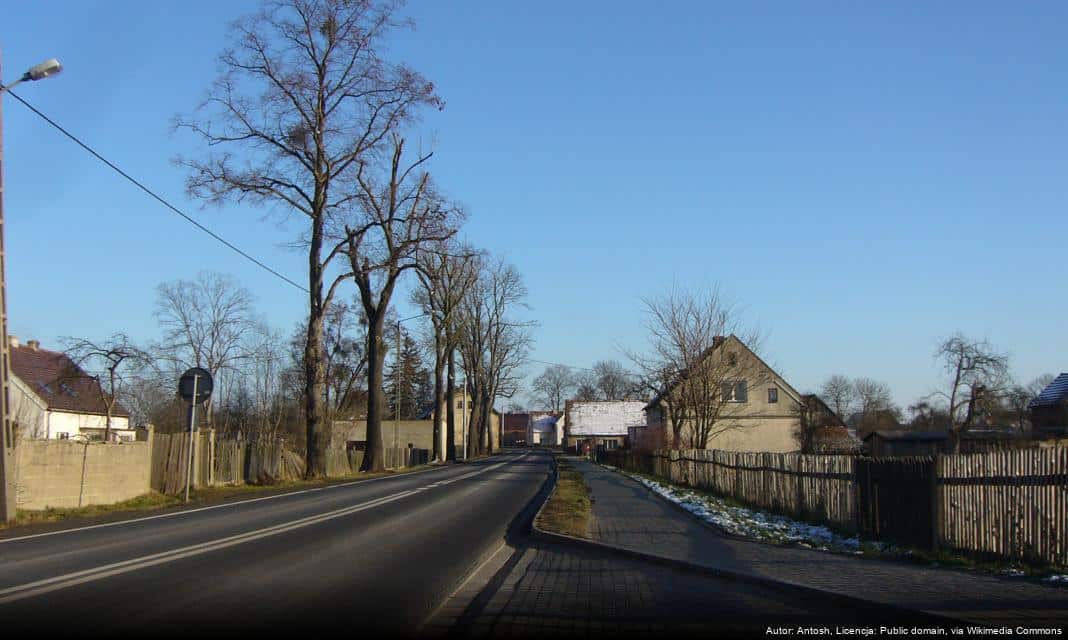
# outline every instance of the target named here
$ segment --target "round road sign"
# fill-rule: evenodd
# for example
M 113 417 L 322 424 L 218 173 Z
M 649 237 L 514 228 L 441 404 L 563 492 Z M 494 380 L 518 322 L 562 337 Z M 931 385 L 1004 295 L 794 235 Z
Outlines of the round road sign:
M 211 395 L 213 388 L 213 381 L 209 372 L 197 366 L 186 371 L 181 377 L 179 381 L 179 394 L 185 400 L 190 402 L 194 401 L 194 385 L 196 389 L 196 397 L 195 402 L 198 404 L 207 400 Z

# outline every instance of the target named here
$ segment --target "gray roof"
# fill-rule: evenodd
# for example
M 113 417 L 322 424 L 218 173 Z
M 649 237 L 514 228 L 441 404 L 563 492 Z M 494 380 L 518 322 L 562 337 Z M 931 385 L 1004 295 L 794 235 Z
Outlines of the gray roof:
M 1068 373 L 1062 373 L 1052 381 L 1040 394 L 1029 403 L 1029 407 L 1056 405 L 1068 396 Z

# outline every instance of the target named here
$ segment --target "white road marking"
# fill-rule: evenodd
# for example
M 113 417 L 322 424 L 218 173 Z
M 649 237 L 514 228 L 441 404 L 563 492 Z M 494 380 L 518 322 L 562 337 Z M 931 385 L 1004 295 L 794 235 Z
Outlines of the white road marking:
M 428 469 L 392 476 L 386 476 L 337 484 L 324 487 L 319 487 L 283 493 L 222 504 L 166 513 L 99 524 L 9 538 L 0 539 L 0 544 L 31 539 L 65 534 L 95 529 L 133 524 L 158 519 L 175 517 L 207 511 L 238 506 L 330 489 L 335 489 L 384 480 L 413 476 L 441 469 L 442 467 Z
M 0 605 L 48 593 L 93 581 L 223 549 L 309 526 L 369 509 L 414 495 L 431 487 L 425 486 L 383 497 L 359 504 L 227 537 L 66 574 L 6 588 L 0 590 Z M 465 474 L 456 479 L 473 477 L 499 468 L 508 462 L 503 461 L 472 473 Z

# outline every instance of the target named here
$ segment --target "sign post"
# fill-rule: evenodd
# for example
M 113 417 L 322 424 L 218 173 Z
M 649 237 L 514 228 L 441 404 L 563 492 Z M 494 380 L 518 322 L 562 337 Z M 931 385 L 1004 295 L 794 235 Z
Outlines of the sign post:
M 195 444 L 196 406 L 210 398 L 213 388 L 213 381 L 209 372 L 199 367 L 195 367 L 186 371 L 179 380 L 179 395 L 185 400 L 190 402 L 189 420 L 189 453 L 187 459 L 187 477 L 185 491 L 185 502 L 189 502 L 189 495 L 192 477 Z

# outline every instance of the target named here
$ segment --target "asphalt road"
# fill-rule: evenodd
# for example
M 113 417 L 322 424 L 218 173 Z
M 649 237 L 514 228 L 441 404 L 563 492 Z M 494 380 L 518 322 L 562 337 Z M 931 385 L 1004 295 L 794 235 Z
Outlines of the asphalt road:
M 81 635 L 244 635 L 263 632 L 368 632 L 391 636 L 412 635 L 422 623 L 523 518 L 523 510 L 540 491 L 550 471 L 550 456 L 543 452 L 509 452 L 493 458 L 406 475 L 314 489 L 260 499 L 52 533 L 0 540 L 0 627 L 6 631 L 77 633 Z
M 669 631 L 673 637 L 745 630 L 764 632 L 764 625 L 895 620 L 901 613 L 843 607 L 837 601 L 748 585 L 562 545 L 532 544 L 526 533 L 534 511 L 541 503 L 551 468 L 549 452 L 530 450 L 415 473 L 319 488 L 78 528 L 0 539 L 0 628 L 4 633 L 93 637 L 245 637 L 253 635 L 319 637 L 353 633 L 381 637 L 540 637 L 548 633 L 570 637 L 624 637 Z

